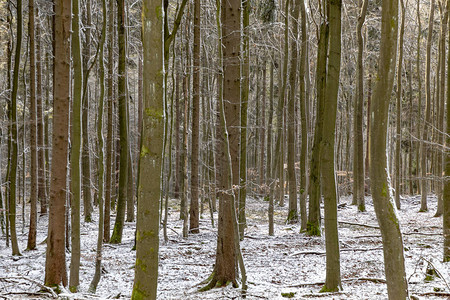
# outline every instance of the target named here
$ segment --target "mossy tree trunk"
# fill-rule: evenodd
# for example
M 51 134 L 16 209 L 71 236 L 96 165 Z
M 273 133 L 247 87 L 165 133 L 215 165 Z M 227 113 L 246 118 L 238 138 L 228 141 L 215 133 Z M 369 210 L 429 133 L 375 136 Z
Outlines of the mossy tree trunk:
M 164 133 L 164 87 L 163 26 L 163 11 L 162 2 L 145 0 L 142 8 L 143 22 L 142 26 L 143 30 L 144 66 L 143 70 L 144 82 L 149 83 L 144 85 L 143 106 L 144 110 L 140 157 L 140 180 L 138 188 L 138 200 L 136 246 L 136 257 L 135 276 L 132 295 L 132 299 L 156 299 L 157 291 L 158 267 L 159 232 L 159 207 L 161 188 L 161 174 Z
M 341 50 L 341 12 L 342 0 L 327 0 L 327 18 L 330 30 L 329 37 L 329 50 L 326 80 L 325 101 L 326 104 L 323 111 L 323 127 L 321 147 L 321 170 L 323 186 L 324 201 L 326 257 L 326 277 L 325 284 L 321 291 L 337 291 L 341 289 L 339 245 L 337 215 L 337 193 L 335 175 L 335 144 L 336 122 L 340 72 Z
M 382 4 L 381 35 L 380 53 L 377 78 L 371 111 L 372 120 L 371 125 L 370 162 L 370 173 L 372 194 L 374 206 L 381 232 L 383 244 L 385 270 L 389 299 L 408 299 L 408 289 L 405 271 L 402 236 L 390 184 L 387 163 L 386 143 L 388 112 L 390 99 L 394 81 L 397 46 L 398 2 L 384 0 Z

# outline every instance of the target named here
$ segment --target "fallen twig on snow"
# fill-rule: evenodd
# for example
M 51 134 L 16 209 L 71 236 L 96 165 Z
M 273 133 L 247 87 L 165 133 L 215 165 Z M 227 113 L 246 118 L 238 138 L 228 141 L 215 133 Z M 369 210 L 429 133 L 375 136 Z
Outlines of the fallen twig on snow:
M 37 281 L 30 278 L 25 277 L 21 276 L 10 276 L 8 277 L 0 277 L 0 281 L 4 281 L 8 282 L 8 280 L 25 280 L 30 282 L 38 286 L 43 290 L 44 290 L 52 295 L 53 298 L 57 298 L 58 296 L 51 288 L 44 285 Z
M 341 282 L 363 281 L 368 281 L 376 283 L 386 283 L 386 280 L 382 278 L 381 278 L 361 277 L 360 278 L 356 278 L 342 279 Z M 287 287 L 291 288 L 298 287 L 307 286 L 322 285 L 326 283 L 322 281 L 323 282 L 307 283 L 301 283 L 287 286 Z
M 370 225 L 358 223 L 354 223 L 345 221 L 338 221 L 339 224 L 342 224 L 351 225 L 365 227 L 375 229 L 379 229 L 379 227 L 374 225 Z
M 437 274 L 444 282 L 448 290 L 450 290 L 450 288 L 444 277 L 441 272 L 437 269 L 433 263 L 427 259 L 423 257 L 420 258 L 422 259 L 431 265 L 434 269 L 434 270 Z
M 424 296 L 431 296 L 446 297 L 450 297 L 450 293 L 446 292 L 426 292 L 424 293 L 415 293 L 415 295 Z
M 357 251 L 370 251 L 383 250 L 383 248 L 382 247 L 378 247 L 376 248 L 348 248 L 340 249 L 340 252 Z M 303 251 L 301 252 L 297 252 L 290 255 L 290 256 L 305 255 L 325 255 L 326 253 L 327 252 L 311 251 Z
M 341 295 L 349 295 L 349 293 L 347 292 L 327 292 L 325 293 L 318 293 L 302 294 L 301 297 L 311 298 L 314 297 L 327 297 Z

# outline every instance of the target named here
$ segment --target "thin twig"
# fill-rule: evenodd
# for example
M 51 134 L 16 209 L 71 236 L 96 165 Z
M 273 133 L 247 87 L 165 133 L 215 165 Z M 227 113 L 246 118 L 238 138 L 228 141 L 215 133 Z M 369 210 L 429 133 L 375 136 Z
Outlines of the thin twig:
M 48 292 L 52 295 L 53 298 L 57 298 L 58 297 L 56 293 L 51 288 L 44 285 L 37 281 L 30 278 L 25 277 L 21 276 L 11 276 L 7 277 L 0 277 L 0 281 L 17 280 L 25 280 L 30 282 L 38 286 L 42 289 Z

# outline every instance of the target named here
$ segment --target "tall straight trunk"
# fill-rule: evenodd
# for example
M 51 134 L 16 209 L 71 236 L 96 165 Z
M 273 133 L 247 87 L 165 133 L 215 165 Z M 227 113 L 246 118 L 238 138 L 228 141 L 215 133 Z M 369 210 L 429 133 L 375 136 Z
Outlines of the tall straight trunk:
M 89 287 L 90 293 L 95 293 L 98 284 L 100 280 L 101 274 L 102 250 L 104 231 L 104 213 L 103 209 L 104 197 L 104 149 L 103 126 L 103 111 L 105 91 L 105 79 L 104 56 L 104 47 L 106 36 L 106 12 L 107 14 L 106 5 L 106 0 L 102 0 L 102 31 L 99 48 L 99 71 L 100 93 L 98 109 L 98 114 L 97 133 L 99 146 L 98 150 L 98 199 L 99 211 L 98 230 L 95 265 L 95 272 Z
M 308 235 L 321 235 L 320 221 L 320 206 L 321 192 L 320 155 L 322 139 L 323 125 L 324 118 L 323 111 L 325 104 L 326 67 L 326 58 L 328 51 L 329 26 L 325 22 L 320 25 L 320 35 L 318 45 L 318 53 L 316 75 L 317 103 L 316 107 L 316 120 L 314 136 L 314 142 L 312 150 L 312 155 L 310 167 L 309 215 L 308 216 L 307 231 Z
M 335 173 L 335 143 L 336 121 L 339 85 L 341 53 L 341 12 L 342 0 L 327 0 L 327 17 L 330 29 L 329 36 L 329 55 L 328 59 L 325 95 L 325 105 L 323 111 L 323 125 L 321 155 L 321 171 L 323 183 L 325 232 L 326 254 L 326 277 L 325 284 L 321 291 L 336 291 L 341 289 L 339 243 L 338 232 L 337 209 L 337 201 Z
M 444 181 L 443 200 L 443 234 L 444 238 L 443 251 L 443 262 L 450 262 L 450 183 L 449 179 Z M 445 137 L 446 145 L 450 145 L 450 93 L 447 91 L 446 108 L 446 113 L 447 117 L 446 122 L 446 135 Z M 445 164 L 444 168 L 445 176 L 450 176 L 450 156 L 447 152 L 445 155 Z M 450 55 L 447 55 L 447 69 L 450 70 Z M 450 72 L 447 72 L 447 86 L 450 86 Z M 448 44 L 450 49 L 450 38 Z M 449 8 L 447 4 L 447 13 Z
M 298 207 L 297 194 L 297 184 L 295 168 L 296 152 L 295 126 L 296 120 L 295 121 L 296 111 L 296 96 L 297 75 L 298 59 L 298 51 L 297 46 L 298 40 L 298 20 L 300 12 L 300 0 L 293 0 L 291 12 L 292 21 L 292 32 L 293 38 L 291 42 L 291 53 L 290 62 L 291 62 L 289 74 L 289 95 L 287 109 L 287 168 L 289 187 L 289 205 L 287 222 L 292 223 L 298 222 L 298 212 L 297 205 Z
M 395 202 L 398 210 L 401 206 L 400 199 L 401 163 L 401 120 L 402 98 L 402 75 L 403 53 L 403 42 L 405 22 L 405 10 L 404 1 L 400 0 L 402 14 L 399 37 L 398 62 L 397 72 L 396 111 L 396 139 L 395 162 Z
M 144 64 L 143 73 L 145 85 L 143 91 L 143 104 L 144 108 L 140 165 L 140 179 L 138 197 L 137 229 L 136 236 L 136 262 L 135 275 L 132 295 L 132 299 L 156 299 L 157 292 L 158 270 L 159 226 L 159 209 L 161 186 L 161 175 L 164 133 L 164 84 L 163 29 L 163 14 L 155 14 L 154 11 L 162 11 L 162 2 L 145 0 L 142 7 L 143 16 L 143 42 Z
M 274 182 L 273 184 L 274 177 L 274 173 L 272 149 L 273 148 L 272 143 L 273 124 L 274 102 L 274 67 L 273 63 L 270 63 L 270 67 L 269 98 L 268 122 L 267 127 L 267 155 L 266 159 L 267 163 L 267 169 L 266 182 L 270 184 L 270 188 L 268 197 L 269 203 L 268 211 L 269 231 L 269 235 L 272 236 L 274 235 L 274 207 L 273 190 Z
M 223 56 L 222 64 L 223 72 L 223 97 L 220 97 L 220 108 L 219 112 L 220 120 L 219 132 L 220 146 L 217 150 L 220 171 L 220 186 L 221 190 L 219 211 L 218 232 L 215 267 L 210 281 L 204 290 L 217 286 L 224 286 L 230 283 L 237 287 L 237 272 L 236 263 L 239 257 L 239 240 L 235 207 L 235 195 L 232 186 L 239 183 L 239 143 L 240 137 L 239 133 L 240 115 L 239 105 L 240 95 L 240 65 L 239 61 L 240 41 L 240 0 L 222 0 L 222 2 L 216 1 L 220 7 L 221 21 L 218 25 L 221 30 L 222 43 L 221 44 Z
M 368 0 L 363 1 L 359 0 L 358 6 L 360 10 L 360 14 L 359 14 L 356 33 L 357 35 L 358 50 L 357 63 L 357 91 L 355 99 L 354 115 L 355 113 L 353 131 L 354 135 L 353 168 L 353 199 L 352 204 L 358 205 L 358 210 L 363 212 L 365 209 L 365 202 L 364 197 L 365 193 L 364 186 L 365 179 L 364 162 L 364 153 L 363 124 L 364 102 L 364 74 L 363 51 L 364 43 L 362 33 L 362 28 L 364 24 L 367 11 Z
M 370 146 L 370 131 L 371 121 L 370 112 L 371 108 L 372 90 L 372 75 L 369 69 L 369 78 L 367 83 L 368 87 L 367 100 L 367 118 L 366 139 L 366 147 L 365 168 L 365 176 L 369 176 L 369 166 Z
M 113 175 L 112 171 L 113 157 L 113 121 L 114 87 L 113 73 L 114 63 L 113 47 L 114 41 L 114 1 L 112 1 L 109 6 L 108 27 L 108 32 L 109 36 L 108 41 L 108 79 L 107 86 L 108 84 L 107 107 L 107 121 L 108 119 L 107 128 L 106 157 L 105 191 L 104 216 L 104 236 L 103 238 L 104 242 L 109 242 L 110 238 L 110 214 L 113 190 Z
M 180 141 L 182 130 L 181 124 L 182 116 L 181 108 L 182 104 L 180 92 L 181 71 L 177 71 L 175 83 L 175 114 L 176 114 L 174 131 L 175 139 L 175 164 L 174 193 L 174 197 L 179 200 L 180 198 L 180 189 L 181 185 L 180 184 L 182 179 L 181 162 L 181 143 Z
M 418 27 L 416 57 L 416 67 L 418 90 L 418 113 L 417 120 L 420 120 L 420 122 L 417 122 L 417 130 L 416 134 L 418 138 L 421 136 L 421 128 L 423 120 L 422 119 L 422 82 L 421 63 L 422 59 L 421 54 L 421 42 L 422 28 L 421 23 L 420 4 L 420 0 L 417 0 L 417 5 L 416 12 L 417 10 Z M 418 179 L 417 182 L 418 192 L 420 192 L 422 181 L 419 176 L 420 166 L 420 161 L 422 149 L 422 141 L 419 140 L 417 143 L 416 162 L 416 171 L 415 173 Z
M 427 204 L 428 187 L 427 172 L 428 163 L 427 155 L 428 149 L 427 142 L 429 137 L 428 133 L 430 126 L 429 126 L 431 119 L 431 78 L 430 80 L 431 72 L 431 51 L 432 41 L 433 27 L 435 4 L 435 0 L 431 0 L 430 7 L 430 11 L 428 29 L 427 43 L 426 48 L 426 69 L 425 76 L 426 97 L 425 120 L 423 123 L 423 128 L 421 144 L 421 203 L 420 212 L 428 211 Z
M 301 18 L 301 52 L 299 73 L 300 83 L 300 105 L 301 133 L 300 167 L 300 206 L 301 228 L 301 232 L 306 231 L 307 227 L 307 200 L 306 200 L 308 192 L 307 174 L 308 158 L 308 119 L 307 102 L 308 100 L 306 92 L 305 75 L 307 63 L 307 50 L 308 52 L 307 36 L 306 13 L 305 0 L 301 0 L 300 4 Z
M 127 198 L 128 174 L 128 135 L 127 114 L 127 110 L 126 57 L 126 52 L 125 21 L 125 13 L 124 0 L 117 0 L 118 35 L 119 45 L 118 81 L 119 119 L 120 145 L 119 173 L 118 200 L 116 220 L 110 242 L 114 244 L 121 243 Z
M 445 65 L 446 51 L 445 42 L 448 29 L 448 3 L 441 8 L 444 10 L 441 14 L 440 57 L 440 69 L 441 73 L 440 78 L 440 93 L 438 96 L 440 105 L 438 123 L 438 136 L 439 134 L 438 142 L 439 146 L 444 144 L 444 135 L 441 133 L 445 131 L 444 122 L 445 93 L 445 80 L 446 70 Z M 443 212 L 443 183 L 442 179 L 438 179 L 437 185 L 438 203 L 436 212 L 434 216 L 437 217 L 441 216 Z M 440 178 L 444 170 L 443 166 L 444 162 L 443 148 L 439 148 L 437 151 L 437 177 Z
M 18 147 L 17 142 L 18 138 L 17 119 L 17 100 L 19 81 L 21 51 L 23 19 L 22 14 L 22 0 L 17 0 L 17 22 L 16 45 L 14 64 L 12 88 L 10 112 L 9 111 L 10 121 L 10 138 L 11 150 L 9 176 L 9 201 L 8 199 L 10 235 L 12 250 L 12 255 L 21 255 L 20 252 L 17 239 L 16 226 L 16 203 L 17 181 L 18 153 Z
M 190 220 L 189 232 L 194 234 L 199 233 L 199 145 L 200 141 L 199 136 L 200 106 L 200 57 L 201 47 L 200 16 L 201 4 L 200 0 L 194 0 L 194 23 L 193 64 L 193 82 L 192 99 L 193 103 L 192 114 L 192 137 L 191 141 L 192 145 L 191 150 L 191 197 L 189 213 L 189 222 Z
M 71 152 L 70 157 L 71 163 L 70 172 L 71 178 L 70 182 L 71 188 L 71 199 L 70 203 L 71 207 L 71 257 L 70 270 L 69 289 L 73 292 L 77 292 L 79 284 L 79 276 L 81 249 L 80 240 L 80 214 L 81 192 L 81 158 L 82 136 L 81 137 L 82 124 L 81 111 L 83 83 L 83 75 L 81 55 L 80 28 L 80 5 L 79 0 L 72 0 L 72 9 L 73 13 L 72 24 L 72 36 L 73 76 L 73 88 L 72 111 L 71 117 L 72 121 L 71 132 L 70 136 L 71 142 Z
M 66 197 L 68 140 L 69 126 L 70 80 L 70 59 L 71 47 L 70 43 L 71 29 L 71 21 L 72 9 L 70 0 L 59 0 L 55 2 L 55 46 L 54 69 L 54 106 L 52 143 L 53 147 L 52 155 L 51 176 L 48 232 L 45 271 L 45 285 L 50 286 L 67 285 L 67 279 L 65 257 L 65 225 L 65 211 Z
M 30 189 L 31 187 L 30 196 L 30 210 L 29 231 L 28 236 L 27 249 L 31 250 L 36 248 L 37 217 L 37 197 L 38 187 L 37 158 L 37 122 L 36 77 L 36 52 L 35 17 L 34 0 L 29 0 L 29 25 L 28 29 L 29 39 L 30 79 L 30 146 L 31 150 L 30 169 L 31 182 Z M 22 200 L 25 201 L 25 194 Z
M 46 179 L 45 153 L 44 136 L 44 125 L 43 108 L 42 67 L 42 62 L 43 58 L 41 48 L 41 29 L 39 14 L 39 10 L 40 9 L 36 8 L 36 14 L 38 17 L 36 24 L 35 22 L 36 30 L 36 88 L 37 132 L 37 152 L 38 174 L 38 201 L 42 204 L 47 202 Z
M 47 197 L 45 201 L 41 201 L 40 210 L 40 214 L 47 214 L 49 202 L 50 188 L 50 170 L 51 166 L 50 157 L 51 150 L 50 137 L 49 131 L 51 126 L 50 121 L 49 114 L 44 114 L 44 145 L 45 149 L 44 154 L 45 162 L 45 166 L 46 174 L 45 172 L 46 192 Z M 45 106 L 45 110 L 50 109 L 50 74 L 52 73 L 50 65 L 50 58 L 51 54 L 47 51 L 45 56 L 47 77 L 46 75 L 46 87 Z
M 258 131 L 259 135 L 260 144 L 259 145 L 260 149 L 259 156 L 259 183 L 261 187 L 266 183 L 265 179 L 266 175 L 265 171 L 265 167 L 268 162 L 265 158 L 266 156 L 266 133 L 267 129 L 266 124 L 266 108 L 267 102 L 266 98 L 267 90 L 267 66 L 265 62 L 263 64 L 263 72 L 262 79 L 263 83 L 261 100 L 257 100 L 261 102 L 261 118 L 260 127 Z
M 402 237 L 393 196 L 391 192 L 387 165 L 386 142 L 388 113 L 390 98 L 394 81 L 397 44 L 398 2 L 384 0 L 382 4 L 381 35 L 380 54 L 378 68 L 377 80 L 371 110 L 372 121 L 371 126 L 370 161 L 370 173 L 372 193 L 374 206 L 382 236 L 386 279 L 389 299 L 408 299 L 408 288 L 405 271 Z
M 409 129 L 412 134 L 413 133 L 415 120 L 413 116 L 414 107 L 413 102 L 413 97 L 412 76 L 413 76 L 412 69 L 412 61 L 413 60 L 409 61 L 409 74 L 408 78 L 409 94 L 409 106 L 410 122 Z M 413 195 L 414 191 L 413 170 L 413 153 L 415 143 L 413 143 L 413 136 L 411 133 L 410 137 L 409 142 L 408 169 L 408 173 L 407 177 L 409 180 L 409 195 Z
M 91 214 L 93 209 L 92 205 L 91 182 L 91 173 L 90 150 L 90 142 L 89 125 L 90 121 L 89 112 L 90 93 L 88 80 L 90 68 L 89 64 L 91 53 L 91 9 L 90 0 L 86 0 L 86 12 L 85 37 L 85 44 L 83 48 L 83 81 L 86 86 L 83 86 L 82 105 L 82 141 L 83 139 L 82 148 L 82 155 L 81 159 L 82 167 L 82 187 L 83 193 L 84 215 L 85 222 L 91 222 L 92 218 Z
M 244 231 L 247 225 L 246 220 L 245 207 L 246 209 L 247 185 L 247 128 L 248 116 L 247 116 L 249 96 L 249 87 L 250 65 L 249 29 L 250 9 L 250 5 L 249 0 L 242 0 L 242 46 L 241 82 L 240 99 L 240 115 L 241 113 L 240 124 L 241 131 L 240 134 L 240 166 L 239 175 L 240 173 L 239 188 L 238 215 L 240 239 L 243 240 L 244 236 Z

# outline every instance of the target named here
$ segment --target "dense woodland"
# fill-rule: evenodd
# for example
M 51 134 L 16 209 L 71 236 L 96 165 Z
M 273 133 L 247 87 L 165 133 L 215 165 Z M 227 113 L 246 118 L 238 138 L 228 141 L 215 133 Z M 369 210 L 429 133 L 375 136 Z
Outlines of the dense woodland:
M 422 263 L 428 263 L 427 274 L 442 280 L 446 287 L 426 294 L 440 298 L 450 297 L 450 191 L 449 118 L 449 2 L 445 0 L 220 0 L 108 1 L 104 0 L 1 0 L 0 9 L 0 201 L 1 247 L 10 253 L 0 260 L 19 259 L 43 248 L 46 260 L 39 276 L 27 278 L 45 295 L 88 292 L 94 295 L 104 273 L 102 257 L 123 243 L 124 226 L 133 233 L 127 261 L 133 260 L 134 284 L 129 293 L 132 299 L 157 299 L 158 279 L 159 250 L 177 243 L 186 243 L 209 231 L 216 244 L 208 273 L 199 274 L 195 300 L 214 288 L 231 286 L 240 293 L 235 297 L 271 299 L 251 294 L 251 262 L 246 253 L 255 211 L 261 211 L 265 237 L 278 235 L 276 226 L 292 226 L 291 237 L 311 241 L 323 240 L 323 253 L 299 253 L 304 255 L 324 255 L 324 282 L 310 284 L 329 298 L 345 294 L 346 274 L 342 273 L 341 254 L 347 244 L 340 240 L 341 214 L 347 203 L 356 221 L 347 225 L 374 228 L 381 236 L 377 241 L 384 258 L 384 278 L 358 278 L 388 286 L 379 299 L 412 299 L 410 275 L 405 267 L 405 253 L 421 240 L 405 241 L 404 212 L 440 230 L 430 246 L 439 256 L 439 269 L 424 255 Z M 88 239 L 96 240 L 91 283 L 80 282 Z M 368 206 L 379 226 L 366 224 Z M 416 196 L 420 200 L 417 209 L 410 210 Z M 294 293 L 282 293 L 282 297 L 295 297 Z M 405 235 L 426 234 L 418 230 Z M 88 284 L 88 291 L 79 288 Z

